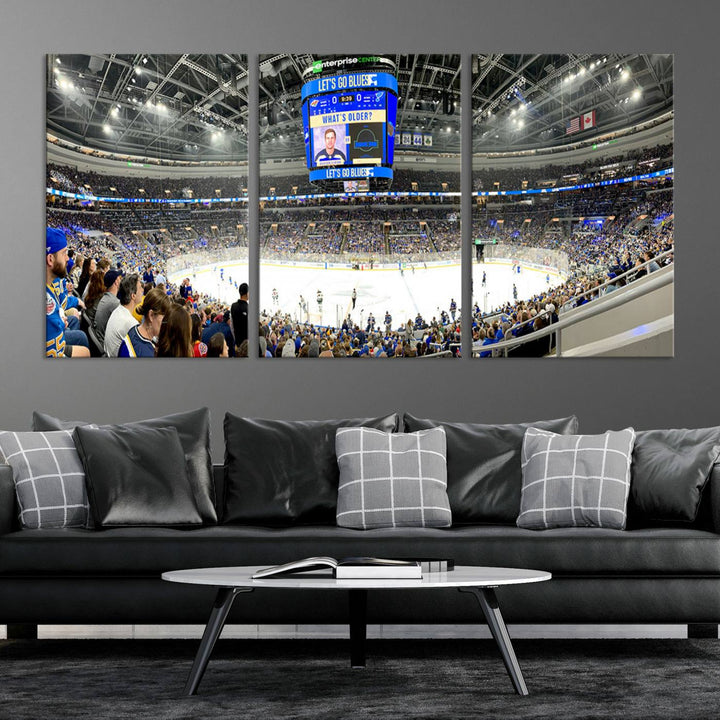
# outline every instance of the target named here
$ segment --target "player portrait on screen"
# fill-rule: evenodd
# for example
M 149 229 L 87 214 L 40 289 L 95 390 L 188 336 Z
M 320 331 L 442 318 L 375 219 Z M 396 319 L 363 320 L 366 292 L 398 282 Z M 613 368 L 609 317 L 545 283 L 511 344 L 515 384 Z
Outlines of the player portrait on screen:
M 324 143 L 324 148 L 315 154 L 315 165 L 336 164 L 346 164 L 346 157 L 344 153 L 335 146 L 338 144 L 344 147 L 345 139 L 345 128 L 343 127 L 339 132 L 333 127 L 315 129 L 315 147 L 318 147 L 320 138 Z

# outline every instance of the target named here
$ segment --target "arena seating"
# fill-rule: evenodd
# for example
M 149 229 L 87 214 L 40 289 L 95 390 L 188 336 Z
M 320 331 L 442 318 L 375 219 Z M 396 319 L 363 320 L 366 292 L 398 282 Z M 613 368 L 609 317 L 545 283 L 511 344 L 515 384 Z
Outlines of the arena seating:
M 649 184 L 622 184 L 540 195 L 484 197 L 473 206 L 472 238 L 497 240 L 505 246 L 559 251 L 569 257 L 571 273 L 565 282 L 536 297 L 524 298 L 482 314 L 477 307 L 473 317 L 473 342 L 490 344 L 500 336 L 531 333 L 536 319 L 551 303 L 556 310 L 592 301 L 593 288 L 650 257 L 664 253 L 662 264 L 672 263 L 673 233 L 672 178 Z M 461 246 L 460 205 L 457 198 L 442 197 L 424 198 L 347 198 L 262 201 L 260 212 L 261 258 L 316 257 L 347 259 L 358 256 L 391 259 L 439 258 L 441 253 L 459 253 Z M 48 195 L 47 225 L 64 228 L 78 257 L 105 257 L 126 270 L 143 270 L 149 263 L 162 273 L 169 258 L 188 253 L 248 246 L 246 205 L 239 203 L 215 203 L 207 205 L 88 203 Z M 280 355 L 288 326 L 302 348 L 308 348 L 312 339 L 322 337 L 333 354 L 351 356 L 396 356 L 457 353 L 461 326 L 445 314 L 433 323 L 420 319 L 417 337 L 406 337 L 402 330 L 384 334 L 378 328 L 317 328 L 308 323 L 294 325 L 280 311 L 263 318 L 263 334 L 273 355 Z M 48 164 L 47 187 L 73 192 L 125 197 L 243 197 L 247 187 L 246 177 L 144 178 L 103 175 L 66 166 Z M 616 172 L 630 173 L 669 167 L 672 163 L 673 145 L 663 145 L 611 158 L 569 166 L 474 170 L 473 185 L 476 190 L 552 187 L 561 184 L 591 182 L 607 178 L 607 166 L 617 162 Z M 392 190 L 458 192 L 461 178 L 458 172 L 406 169 L 397 167 Z M 314 193 L 305 176 L 261 177 L 261 194 Z M 214 298 L 196 294 L 191 301 L 208 316 L 228 309 Z M 532 344 L 520 352 L 534 352 Z

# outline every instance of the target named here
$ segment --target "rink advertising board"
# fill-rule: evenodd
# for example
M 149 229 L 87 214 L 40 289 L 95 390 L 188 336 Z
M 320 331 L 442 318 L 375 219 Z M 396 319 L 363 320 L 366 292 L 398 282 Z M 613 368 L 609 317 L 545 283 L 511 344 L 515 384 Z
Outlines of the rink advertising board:
M 301 93 L 303 125 L 307 165 L 311 181 L 332 180 L 359 180 L 375 177 L 392 178 L 392 169 L 397 108 L 397 80 L 392 74 L 381 72 L 358 72 L 311 79 L 303 85 Z

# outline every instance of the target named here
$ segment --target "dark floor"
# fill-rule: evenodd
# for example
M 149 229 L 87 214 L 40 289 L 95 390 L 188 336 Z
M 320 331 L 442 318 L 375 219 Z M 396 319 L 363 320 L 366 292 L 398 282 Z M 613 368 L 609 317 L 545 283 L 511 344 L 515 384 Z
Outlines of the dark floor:
M 543 719 L 576 718 L 718 718 L 720 703 L 720 640 L 517 640 L 514 645 L 531 695 L 523 699 L 515 694 L 492 640 L 404 640 L 368 641 L 368 666 L 363 670 L 350 670 L 346 642 L 329 640 L 219 640 L 196 698 L 183 698 L 182 691 L 198 641 L 160 640 L 42 640 L 38 641 L 0 641 L 0 718 L 19 720 L 46 718 L 121 718 L 161 720 L 183 718 L 523 718 Z

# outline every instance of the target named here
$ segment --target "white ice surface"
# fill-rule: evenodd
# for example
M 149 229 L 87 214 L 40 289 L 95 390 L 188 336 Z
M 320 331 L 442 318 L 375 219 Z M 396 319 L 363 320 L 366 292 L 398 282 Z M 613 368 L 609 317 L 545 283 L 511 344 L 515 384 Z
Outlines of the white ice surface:
M 317 267 L 261 262 L 260 273 L 260 311 L 289 313 L 295 320 L 309 320 L 316 324 L 335 325 L 350 312 L 353 321 L 364 324 L 371 311 L 378 323 L 383 323 L 386 310 L 391 312 L 394 328 L 414 318 L 419 311 L 426 321 L 438 316 L 444 308 L 448 313 L 452 297 L 457 303 L 459 313 L 461 306 L 461 269 L 459 264 L 441 265 L 415 263 L 413 269 L 407 266 L 402 274 L 397 266 L 359 270 L 342 267 Z M 546 276 L 550 274 L 550 286 L 563 281 L 557 272 L 524 268 L 520 274 L 513 273 L 509 262 L 473 263 L 474 299 L 485 312 L 513 299 L 512 286 L 516 283 L 519 299 L 527 298 L 548 288 Z M 238 298 L 237 284 L 248 281 L 248 265 L 246 260 L 186 268 L 168 276 L 171 282 L 179 283 L 183 277 L 190 277 L 194 290 L 208 294 L 230 304 Z M 309 318 L 301 316 L 299 303 L 301 294 L 307 302 Z M 324 293 L 321 316 L 316 299 L 318 289 Z M 352 312 L 351 296 L 354 287 L 357 291 L 356 310 Z M 273 306 L 272 289 L 278 290 L 278 304 Z M 481 285 L 483 270 L 487 277 L 486 288 Z

